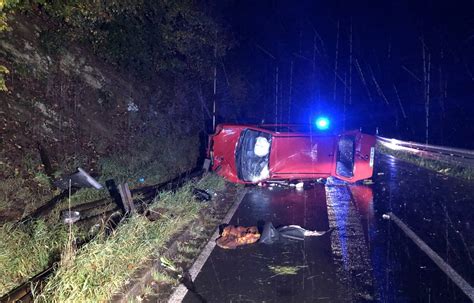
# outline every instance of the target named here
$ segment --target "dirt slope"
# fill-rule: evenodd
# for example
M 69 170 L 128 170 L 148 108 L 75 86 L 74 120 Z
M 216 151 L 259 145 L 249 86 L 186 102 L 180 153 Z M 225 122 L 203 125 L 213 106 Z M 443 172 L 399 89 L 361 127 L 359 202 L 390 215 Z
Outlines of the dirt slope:
M 73 171 L 80 166 L 102 178 L 113 177 L 130 180 L 134 185 L 139 177 L 146 183 L 154 183 L 168 179 L 195 166 L 199 147 L 198 135 L 203 129 L 203 112 L 201 103 L 194 104 L 197 99 L 193 83 L 182 79 L 156 79 L 146 82 L 101 61 L 87 48 L 57 40 L 48 23 L 38 16 L 16 15 L 9 23 L 12 30 L 3 34 L 0 44 L 0 62 L 9 68 L 10 72 L 7 81 L 9 92 L 0 94 L 0 223 L 22 217 L 59 192 L 49 184 L 46 174 L 44 154 L 48 156 L 56 176 Z M 39 154 L 43 149 L 43 160 Z

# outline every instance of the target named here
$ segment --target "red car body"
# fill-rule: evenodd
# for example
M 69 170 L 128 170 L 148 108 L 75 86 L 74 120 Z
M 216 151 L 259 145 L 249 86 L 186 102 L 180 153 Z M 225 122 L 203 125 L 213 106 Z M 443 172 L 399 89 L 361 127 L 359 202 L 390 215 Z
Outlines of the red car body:
M 216 131 L 210 138 L 208 153 L 211 160 L 212 169 L 231 182 L 240 183 L 255 183 L 273 180 L 304 180 L 322 178 L 333 176 L 348 182 L 354 182 L 372 177 L 373 172 L 375 137 L 370 135 L 364 134 L 357 130 L 345 132 L 338 135 L 327 135 L 296 125 L 243 125 L 221 124 L 216 127 Z

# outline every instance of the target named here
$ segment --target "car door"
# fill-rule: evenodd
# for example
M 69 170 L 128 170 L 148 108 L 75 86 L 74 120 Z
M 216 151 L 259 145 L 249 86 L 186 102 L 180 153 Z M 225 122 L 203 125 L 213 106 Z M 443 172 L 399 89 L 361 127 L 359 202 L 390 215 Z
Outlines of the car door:
M 352 182 L 371 178 L 373 174 L 373 169 L 375 149 L 375 136 L 364 134 L 357 130 L 342 133 L 338 137 L 335 148 L 335 162 L 332 171 L 332 175 L 345 181 Z

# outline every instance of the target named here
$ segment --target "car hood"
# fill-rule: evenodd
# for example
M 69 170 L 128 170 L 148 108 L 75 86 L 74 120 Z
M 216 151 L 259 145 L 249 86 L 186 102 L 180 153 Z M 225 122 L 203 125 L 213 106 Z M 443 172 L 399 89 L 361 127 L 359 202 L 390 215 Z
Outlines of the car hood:
M 218 174 L 226 178 L 231 182 L 242 183 L 242 181 L 238 179 L 235 158 L 235 152 L 236 148 L 241 132 L 243 128 L 228 128 L 224 127 L 217 134 L 212 137 L 214 158 L 213 161 L 213 169 Z

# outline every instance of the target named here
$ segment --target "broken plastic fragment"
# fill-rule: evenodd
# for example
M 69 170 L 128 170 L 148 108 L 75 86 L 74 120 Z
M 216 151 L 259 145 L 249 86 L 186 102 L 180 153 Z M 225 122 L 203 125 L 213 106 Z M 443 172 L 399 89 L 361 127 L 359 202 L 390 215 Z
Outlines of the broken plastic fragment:
M 80 213 L 77 211 L 71 211 L 67 210 L 62 213 L 63 221 L 66 224 L 72 224 L 76 222 L 80 219 Z
M 300 182 L 296 184 L 295 187 L 297 190 L 303 190 L 304 186 L 304 183 L 302 182 Z
M 71 182 L 72 187 L 81 188 L 88 188 L 92 187 L 96 189 L 102 189 L 102 185 L 81 168 L 79 167 L 77 172 L 67 176 L 65 176 L 53 182 L 58 188 L 63 189 L 68 189 L 69 185 L 69 179 Z

